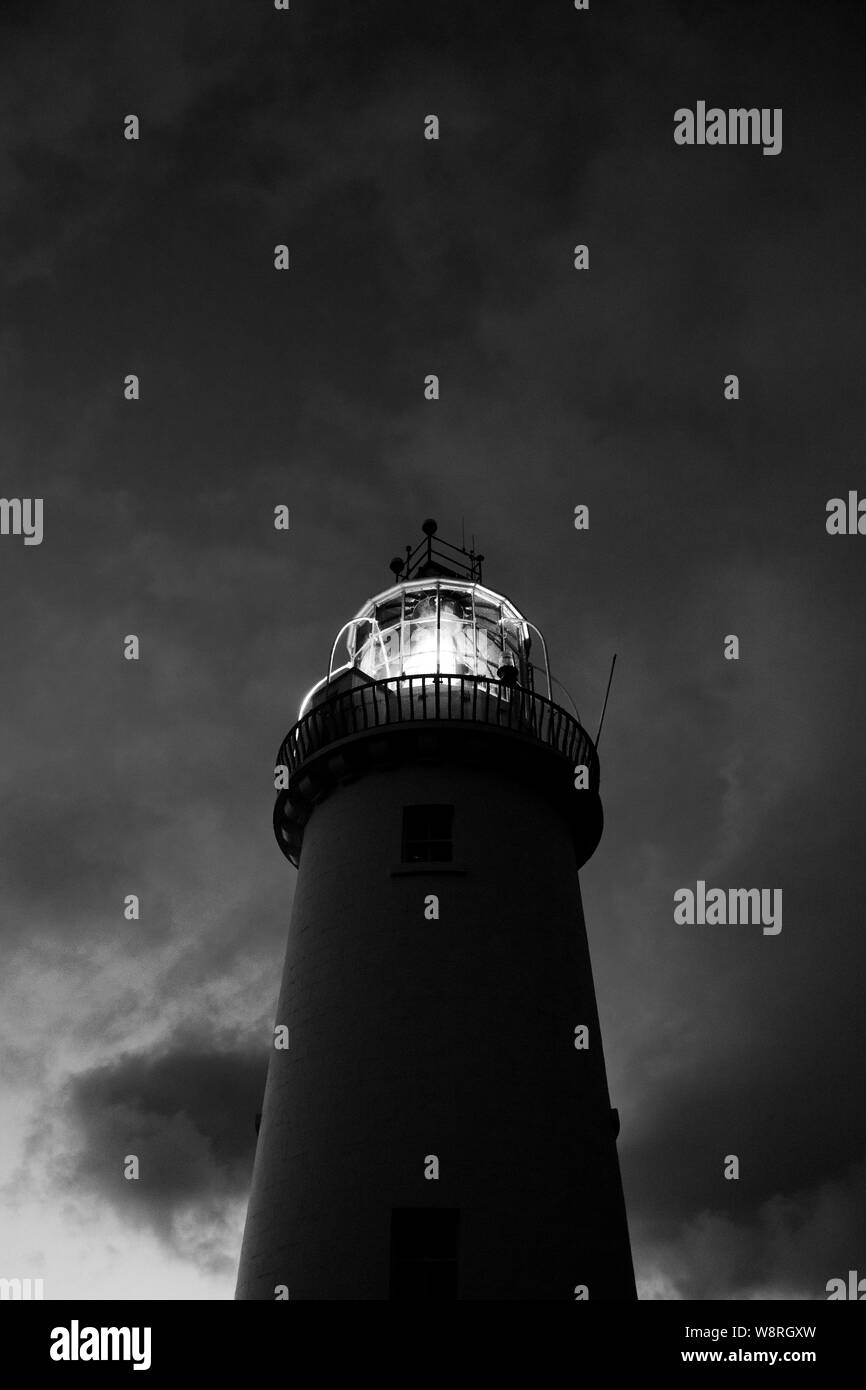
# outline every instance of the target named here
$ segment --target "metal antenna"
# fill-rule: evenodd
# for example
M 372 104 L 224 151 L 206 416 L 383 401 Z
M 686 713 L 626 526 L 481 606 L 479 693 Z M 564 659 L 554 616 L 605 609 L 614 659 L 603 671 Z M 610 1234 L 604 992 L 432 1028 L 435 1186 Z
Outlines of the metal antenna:
M 595 746 L 597 750 L 606 710 L 610 691 L 615 663 L 617 658 L 616 654 L 614 654 L 611 665 L 610 673 L 605 697 L 598 729 L 595 741 Z

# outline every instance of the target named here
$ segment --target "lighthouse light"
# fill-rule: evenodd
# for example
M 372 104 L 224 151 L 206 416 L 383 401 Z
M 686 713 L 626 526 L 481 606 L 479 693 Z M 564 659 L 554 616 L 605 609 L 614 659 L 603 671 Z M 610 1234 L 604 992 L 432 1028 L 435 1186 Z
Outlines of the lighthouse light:
M 513 668 L 518 683 L 534 688 L 528 624 L 507 599 L 476 583 L 442 582 L 436 579 L 403 582 L 370 601 L 347 626 L 348 663 L 375 682 L 434 675 L 476 677 L 500 684 L 504 668 Z M 334 662 L 339 641 L 335 643 L 328 680 L 347 667 Z M 542 672 L 548 690 L 546 655 Z

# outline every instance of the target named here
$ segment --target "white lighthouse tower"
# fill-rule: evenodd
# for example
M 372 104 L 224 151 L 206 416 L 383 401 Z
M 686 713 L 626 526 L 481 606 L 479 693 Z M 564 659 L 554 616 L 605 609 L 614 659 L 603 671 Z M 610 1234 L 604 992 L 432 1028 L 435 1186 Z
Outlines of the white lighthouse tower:
M 510 600 L 482 584 L 481 557 L 440 541 L 430 520 L 419 545 L 391 563 L 396 582 L 363 606 L 333 644 L 326 675 L 308 696 L 278 755 L 277 840 L 298 873 L 237 1287 L 238 1299 L 449 1300 L 630 1300 L 635 1286 L 616 1146 L 618 1118 L 610 1106 L 578 875 L 599 842 L 602 826 L 597 750 L 576 717 L 553 698 L 545 640 Z

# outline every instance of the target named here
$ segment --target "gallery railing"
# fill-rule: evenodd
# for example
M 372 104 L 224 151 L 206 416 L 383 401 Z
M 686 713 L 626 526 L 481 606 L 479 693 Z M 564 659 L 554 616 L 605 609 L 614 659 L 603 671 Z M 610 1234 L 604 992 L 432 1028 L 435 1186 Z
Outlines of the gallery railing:
M 378 728 L 434 721 L 453 721 L 491 725 L 545 745 L 575 765 L 587 766 L 589 786 L 596 790 L 599 782 L 598 758 L 591 738 L 575 718 L 545 697 L 512 684 L 486 678 L 459 675 L 419 675 L 373 681 L 345 689 L 313 706 L 290 731 L 281 745 L 278 762 L 293 774 L 314 755 L 333 743 Z

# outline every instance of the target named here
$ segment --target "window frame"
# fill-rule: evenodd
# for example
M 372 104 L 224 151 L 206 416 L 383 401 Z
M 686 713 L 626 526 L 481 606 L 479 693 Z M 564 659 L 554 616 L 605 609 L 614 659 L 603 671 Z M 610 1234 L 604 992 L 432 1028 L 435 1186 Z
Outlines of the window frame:
M 454 805 L 445 803 L 415 803 L 403 806 L 401 834 L 401 864 L 426 864 L 435 865 L 452 863 L 454 859 Z M 443 817 L 441 823 L 437 824 L 433 812 Z M 434 853 L 430 851 L 444 849 L 446 853 Z M 426 827 L 422 818 L 422 813 L 426 813 Z

